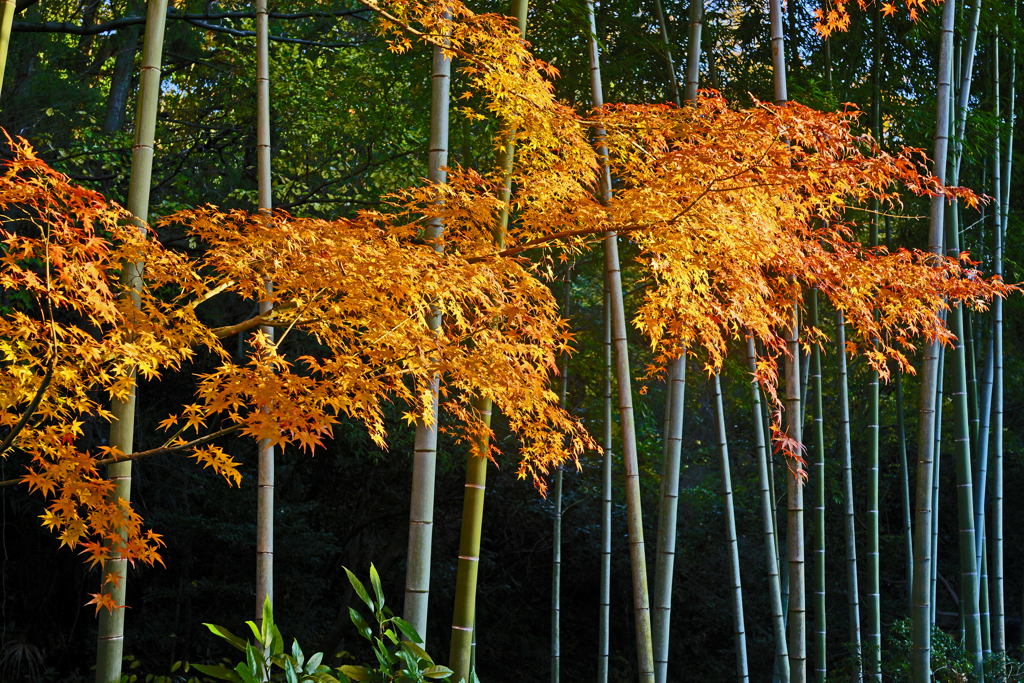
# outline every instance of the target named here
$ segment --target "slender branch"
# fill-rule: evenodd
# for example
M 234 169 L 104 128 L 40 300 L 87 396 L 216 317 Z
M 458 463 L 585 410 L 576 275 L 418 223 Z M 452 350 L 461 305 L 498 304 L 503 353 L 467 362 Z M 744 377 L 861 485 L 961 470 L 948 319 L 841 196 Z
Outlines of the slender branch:
M 133 461 L 160 455 L 174 453 L 203 445 L 220 437 L 240 430 L 243 425 L 237 424 L 187 442 L 174 445 L 165 445 L 144 451 L 135 452 L 131 454 L 97 460 L 94 465 L 98 467 L 126 461 Z M 14 487 L 24 482 L 20 479 L 0 481 L 0 488 Z
M 56 351 L 51 356 L 48 368 L 46 373 L 32 400 L 27 407 L 24 413 L 0 446 L 0 457 L 5 456 L 17 436 L 24 428 L 38 407 L 46 391 L 52 380 L 56 363 Z

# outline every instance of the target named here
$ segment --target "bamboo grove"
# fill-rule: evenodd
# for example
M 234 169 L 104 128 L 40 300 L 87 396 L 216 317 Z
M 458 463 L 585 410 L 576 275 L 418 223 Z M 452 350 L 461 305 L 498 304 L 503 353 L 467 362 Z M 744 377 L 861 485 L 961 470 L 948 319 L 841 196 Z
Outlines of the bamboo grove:
M 828 5 L 803 20 L 815 33 L 798 33 L 799 9 L 771 0 L 764 14 L 762 96 L 726 94 L 720 70 L 728 55 L 729 10 L 692 0 L 678 18 L 658 0 L 635 7 L 650 29 L 659 96 L 606 103 L 604 93 L 623 90 L 601 74 L 613 42 L 592 1 L 494 9 L 450 0 L 360 0 L 344 8 L 213 7 L 192 14 L 158 0 L 140 6 L 87 3 L 82 24 L 21 20 L 50 8 L 7 0 L 0 9 L 0 113 L 14 107 L 8 57 L 25 35 L 62 32 L 88 52 L 105 24 L 129 46 L 101 54 L 113 62 L 103 136 L 119 135 L 139 37 L 140 56 L 124 205 L 70 170 L 47 138 L 7 127 L 1 186 L 0 451 L 20 471 L 1 485 L 30 502 L 54 545 L 79 555 L 95 615 L 95 680 L 120 682 L 136 656 L 126 619 L 135 574 L 169 571 L 171 538 L 132 493 L 134 463 L 193 460 L 229 490 L 255 479 L 255 579 L 244 600 L 266 657 L 280 657 L 269 606 L 289 599 L 275 543 L 283 464 L 309 461 L 346 439 L 366 438 L 376 467 L 414 455 L 400 470 L 409 485 L 391 542 L 395 574 L 405 572 L 402 618 L 384 610 L 380 573 L 371 568 L 372 596 L 347 569 L 353 590 L 381 622 L 379 662 L 400 662 L 405 680 L 425 661 L 427 677 L 467 681 L 523 674 L 488 670 L 477 616 L 487 591 L 487 511 L 510 462 L 550 522 L 550 678 L 570 678 L 562 634 L 585 634 L 599 683 L 616 680 L 612 647 L 629 654 L 628 678 L 660 683 L 685 678 L 686 653 L 672 647 L 682 607 L 673 597 L 694 558 L 676 548 L 689 514 L 680 508 L 688 456 L 686 403 L 704 386 L 722 568 L 717 576 L 731 635 L 719 677 L 801 683 L 838 677 L 882 681 L 888 639 L 903 637 L 906 680 L 1020 680 L 1008 629 L 1012 576 L 1004 576 L 1005 435 L 1004 314 L 1017 287 L 1003 280 L 1011 224 L 1017 28 L 1015 10 L 985 17 L 982 3 Z M 274 97 L 288 77 L 287 50 L 345 50 L 348 44 L 273 35 L 269 22 L 311 19 L 362 23 L 356 34 L 392 64 L 419 63 L 423 166 L 384 180 L 369 143 L 363 183 L 381 182 L 378 202 L 329 195 L 311 211 L 305 202 L 325 188 L 336 193 L 352 176 L 287 180 L 290 152 L 275 150 Z M 169 104 L 194 106 L 161 70 L 184 49 L 167 22 L 253 44 L 252 70 L 233 86 L 250 88 L 254 192 L 158 204 L 162 126 L 176 125 Z M 909 31 L 937 30 L 930 117 L 931 148 L 914 148 L 882 104 L 883 38 L 897 20 Z M 576 623 L 565 595 L 575 581 L 562 535 L 583 523 L 564 503 L 592 470 L 595 595 L 588 595 L 595 623 Z M 864 110 L 835 104 L 831 45 L 859 26 L 867 32 Z M 438 558 L 437 517 L 453 503 L 436 495 L 446 470 L 458 470 L 461 506 L 454 557 Z M 958 527 L 952 533 L 939 525 L 941 451 L 952 445 Z M 905 601 L 886 605 L 884 527 L 897 529 Z M 940 538 L 957 539 L 956 578 L 941 576 L 936 548 Z M 569 30 L 574 53 L 561 74 L 545 40 Z M 955 594 L 958 625 L 940 630 L 937 604 L 940 590 Z M 900 247 L 891 237 L 894 223 L 919 226 L 928 241 Z M 573 400 L 573 381 L 584 375 L 596 408 L 585 414 Z M 885 498 L 889 480 L 898 482 L 899 520 L 887 520 Z M 628 586 L 629 615 L 610 610 L 616 580 Z M 346 664 L 336 680 L 393 680 Z M 812 46 L 821 47 L 823 78 L 806 86 Z M 437 621 L 437 592 L 453 593 L 452 621 Z M 949 630 L 968 663 L 956 669 L 945 660 Z M 888 463 L 883 434 L 892 422 L 899 459 Z M 307 157 L 332 144 L 330 132 L 304 142 Z M 315 59 L 294 87 L 318 87 Z M 5 644 L 0 666 L 32 659 Z M 983 46 L 990 83 L 973 81 Z M 373 629 L 353 610 L 350 619 L 368 641 Z M 589 305 L 595 319 L 581 326 L 576 311 Z M 766 603 L 763 624 L 744 606 Z M 853 433 L 851 411 L 864 417 L 864 433 Z M 750 441 L 729 443 L 740 421 Z M 432 661 L 448 643 L 447 669 Z M 624 541 L 613 543 L 613 509 Z M 153 386 L 187 387 L 159 397 Z M 743 524 L 761 536 L 753 547 Z

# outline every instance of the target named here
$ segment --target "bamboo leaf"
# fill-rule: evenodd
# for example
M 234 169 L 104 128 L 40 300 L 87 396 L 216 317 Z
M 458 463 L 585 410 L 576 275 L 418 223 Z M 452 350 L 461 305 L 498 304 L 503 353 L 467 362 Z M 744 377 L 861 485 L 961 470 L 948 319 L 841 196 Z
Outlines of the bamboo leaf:
M 454 673 L 452 670 L 444 666 L 438 665 L 434 665 L 423 670 L 422 675 L 429 678 L 433 678 L 442 679 L 447 677 Z
M 243 681 L 236 672 L 221 665 L 214 665 L 194 664 L 189 665 L 207 675 L 223 680 L 238 682 Z
M 225 640 L 234 647 L 244 653 L 246 646 L 246 642 L 236 636 L 223 626 L 207 623 L 203 623 L 212 633 Z
M 353 588 L 362 601 L 367 605 L 371 612 L 376 612 L 374 604 L 372 600 L 369 596 L 364 586 L 358 578 L 349 570 L 343 567 Z

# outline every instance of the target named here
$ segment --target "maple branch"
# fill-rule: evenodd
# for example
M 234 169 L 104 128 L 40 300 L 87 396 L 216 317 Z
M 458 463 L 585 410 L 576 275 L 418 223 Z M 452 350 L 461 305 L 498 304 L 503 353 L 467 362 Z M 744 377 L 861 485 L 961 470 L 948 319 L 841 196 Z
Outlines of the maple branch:
M 47 371 L 32 400 L 27 407 L 24 413 L 0 446 L 0 457 L 4 457 L 11 447 L 14 440 L 17 436 L 24 428 L 38 407 L 46 391 L 52 380 L 55 368 L 56 360 L 56 353 L 54 352 L 51 357 Z
M 237 283 L 233 280 L 227 280 L 211 290 L 210 290 L 193 302 L 188 303 L 187 308 L 193 310 L 203 303 L 221 293 Z
M 275 307 L 264 314 L 259 315 L 236 324 L 211 329 L 211 333 L 218 339 L 224 339 L 261 325 L 274 325 L 271 321 L 276 311 L 284 311 L 293 309 L 297 306 L 293 303 Z
M 104 466 L 121 462 L 137 460 L 160 455 L 173 453 L 203 445 L 220 437 L 238 431 L 242 425 L 234 425 L 190 441 L 174 445 L 163 445 L 159 447 L 126 455 L 111 457 L 95 461 L 94 466 Z M 0 481 L 0 488 L 13 487 L 23 483 L 23 479 Z

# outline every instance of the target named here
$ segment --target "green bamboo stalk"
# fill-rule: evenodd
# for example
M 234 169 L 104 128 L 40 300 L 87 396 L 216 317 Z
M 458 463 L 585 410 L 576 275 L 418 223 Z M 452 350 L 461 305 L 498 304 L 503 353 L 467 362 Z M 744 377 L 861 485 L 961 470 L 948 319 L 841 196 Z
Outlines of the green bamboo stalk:
M 702 47 L 701 39 L 703 18 L 704 0 L 691 0 L 689 11 L 688 42 L 688 50 L 684 100 L 691 103 L 696 100 L 699 81 L 700 66 Z
M 904 540 L 906 559 L 906 574 L 908 601 L 908 614 L 913 611 L 912 593 L 914 572 L 912 519 L 909 483 L 910 479 L 906 445 L 906 436 L 902 384 L 902 370 L 897 366 L 894 371 L 895 375 L 895 383 L 897 426 L 897 434 L 899 446 L 901 475 L 901 497 L 903 516 Z
M 954 453 L 956 466 L 960 552 L 960 586 L 961 604 L 964 608 L 966 648 L 973 661 L 975 674 L 981 677 L 983 669 L 978 567 L 976 551 L 973 480 L 970 452 L 970 431 L 966 385 L 966 350 L 964 344 L 963 308 L 958 301 L 951 308 L 948 314 L 951 321 L 950 330 L 956 338 L 953 349 L 952 382 L 954 391 L 950 392 L 954 414 Z M 952 211 L 947 233 L 948 255 L 959 254 L 959 232 L 956 212 Z
M 993 541 L 992 548 L 992 610 L 994 619 L 993 638 L 993 651 L 998 654 L 1006 654 L 1006 644 L 1003 539 L 1003 362 L 1002 346 L 1003 314 L 1002 299 L 997 299 L 993 305 L 993 343 L 992 430 L 994 438 L 992 447 L 993 463 L 993 491 L 991 528 Z M 1003 248 L 1008 222 L 1013 143 L 1015 121 L 1016 47 L 1010 53 L 1010 65 L 1008 115 L 1009 121 L 1006 153 L 1000 155 L 1003 163 L 1001 171 L 1001 202 L 998 209 L 998 220 L 995 230 L 994 271 L 1001 277 L 1003 273 Z M 995 674 L 1000 679 L 1005 678 L 1005 668 L 1001 665 Z M 995 102 L 999 102 L 999 94 L 997 90 Z M 1014 19 L 1018 9 L 1014 4 Z
M 810 475 L 813 503 L 812 572 L 813 576 L 812 591 L 815 648 L 814 661 L 814 675 L 816 683 L 825 683 L 827 669 L 826 644 L 825 561 L 825 450 L 824 441 L 820 347 L 813 345 L 811 349 L 810 374 L 810 391 L 813 395 L 812 414 L 814 432 L 812 468 Z M 812 288 L 808 293 L 810 313 L 810 324 L 815 328 L 819 327 L 818 292 Z
M 843 470 L 844 532 L 846 551 L 849 637 L 857 667 L 855 681 L 861 681 L 863 674 L 862 670 L 860 616 L 853 486 L 851 441 L 845 331 L 845 317 L 842 310 L 838 310 L 836 317 L 838 370 L 839 378 L 841 466 Z
M 423 416 L 417 419 L 414 440 L 413 475 L 410 508 L 410 524 L 404 612 L 404 619 L 410 623 L 426 642 L 429 593 L 437 446 L 438 396 L 439 378 L 434 377 L 430 387 L 430 422 Z M 435 46 L 433 51 L 428 171 L 428 182 L 440 185 L 446 183 L 449 119 L 449 96 L 451 76 L 451 61 L 439 46 Z M 432 241 L 437 252 L 443 250 L 442 238 L 445 224 L 439 219 L 431 219 L 425 228 L 426 238 Z M 442 324 L 439 311 L 431 311 L 428 320 L 429 329 L 438 330 Z
M 925 346 L 921 376 L 921 387 L 916 494 L 912 631 L 912 683 L 929 683 L 931 678 L 931 629 L 933 624 L 931 582 L 933 555 L 932 539 L 933 493 L 933 472 L 936 422 L 935 418 L 940 344 L 936 341 Z M 948 149 L 949 111 L 948 106 L 952 68 L 953 29 L 955 16 L 955 3 L 944 3 L 941 24 L 940 52 L 938 64 L 936 124 L 933 159 L 933 174 L 944 183 Z M 944 198 L 936 197 L 931 199 L 931 216 L 929 232 L 929 249 L 933 254 L 941 255 L 942 249 Z
M 487 455 L 489 448 L 488 436 L 484 436 L 478 445 L 476 454 L 470 453 L 467 463 L 460 545 L 449 661 L 449 666 L 454 672 L 451 678 L 453 682 L 469 681 L 472 670 L 472 643 L 475 631 L 475 606 L 486 479 Z M 514 156 L 514 133 L 510 133 L 500 154 L 498 162 L 505 172 L 504 208 L 500 213 L 493 235 L 495 245 L 500 250 L 504 248 L 509 214 L 507 208 L 511 191 L 511 174 Z M 473 400 L 474 409 L 487 429 L 490 425 L 492 404 L 489 398 L 478 397 Z M 528 0 L 514 0 L 513 13 L 518 16 L 520 33 L 525 37 Z M 557 476 L 559 503 L 561 494 L 561 469 Z
M 981 632 L 982 652 L 985 657 L 992 653 L 989 606 L 988 583 L 987 540 L 983 533 L 978 533 L 981 537 L 982 554 L 979 566 L 980 579 L 979 584 L 979 604 Z
M 135 137 L 132 150 L 132 164 L 127 207 L 141 229 L 148 219 L 157 110 L 159 101 L 163 39 L 166 13 L 166 0 L 153 0 L 148 7 L 135 121 Z M 115 546 L 104 569 L 105 576 L 114 580 L 105 583 L 100 590 L 111 595 L 117 608 L 111 611 L 101 610 L 98 628 L 96 676 L 97 683 L 120 683 L 124 635 L 125 592 L 127 583 L 126 560 Z M 133 452 L 136 397 L 135 377 L 132 371 L 131 392 L 124 401 L 111 400 L 112 421 L 109 444 L 123 453 Z M 107 476 L 114 484 L 112 498 L 130 501 L 131 483 L 131 460 L 108 465 Z M 125 263 L 120 284 L 138 307 L 143 263 Z
M 935 427 L 934 440 L 934 483 L 932 493 L 932 503 L 935 513 L 932 519 L 932 550 L 937 558 L 938 546 L 938 516 L 941 475 L 942 418 L 943 406 L 943 389 L 945 373 L 945 347 L 942 347 L 939 352 L 938 381 L 936 391 Z M 937 570 L 938 562 L 934 561 L 931 567 L 931 583 L 930 587 L 931 603 L 931 619 L 935 624 L 937 604 L 937 587 L 938 583 Z
M 667 68 L 670 91 L 670 98 L 677 106 L 681 106 L 677 76 L 676 75 L 666 23 L 661 0 L 655 0 L 655 10 L 660 29 L 662 44 L 662 49 Z
M 553 498 L 554 509 L 553 542 L 552 594 L 552 628 L 551 677 L 552 683 L 558 683 L 560 675 L 560 597 L 561 575 L 561 534 L 563 479 L 563 467 L 556 468 Z M 564 410 L 567 406 L 568 389 L 569 355 L 565 352 L 561 372 L 562 377 L 560 385 L 560 404 Z M 566 270 L 563 317 L 568 319 L 570 314 L 571 292 L 571 268 Z
M 609 280 L 613 342 L 615 352 L 616 370 L 626 483 L 627 522 L 629 531 L 639 678 L 642 683 L 653 683 L 654 669 L 649 598 L 644 543 L 636 436 L 634 422 L 625 317 L 617 236 L 614 232 L 608 232 L 604 238 L 605 271 Z M 595 108 L 603 107 L 603 98 L 593 1 L 587 0 L 589 32 L 589 60 L 591 72 L 592 102 Z M 608 165 L 603 163 L 600 181 L 602 203 L 606 205 L 611 201 L 611 179 Z M 598 128 L 597 133 L 600 158 L 607 158 L 607 151 L 603 143 L 604 131 Z
M 669 370 L 670 381 L 667 404 L 670 408 L 670 417 L 667 436 L 665 465 L 662 471 L 663 488 L 659 514 L 652 619 L 652 629 L 656 683 L 666 683 L 669 648 L 673 581 L 677 524 L 678 494 L 686 380 L 686 355 L 681 355 L 671 363 Z
M 486 486 L 486 476 L 488 443 L 485 437 L 478 445 L 478 455 L 470 454 L 467 464 L 457 575 L 449 664 L 453 672 L 451 679 L 452 683 L 470 681 L 472 647 L 474 624 L 477 578 L 479 567 L 480 541 L 482 533 L 482 518 Z M 473 408 L 485 427 L 489 429 L 491 418 L 491 400 L 477 397 L 473 402 Z
M 273 602 L 273 548 L 274 472 L 275 450 L 270 439 L 262 439 L 258 445 L 258 483 L 256 539 L 257 562 L 256 583 L 256 623 L 262 623 L 263 607 L 267 599 Z M 257 97 L 257 166 L 258 208 L 261 213 L 269 214 L 272 209 L 269 84 L 269 19 L 266 0 L 256 0 L 255 12 L 256 17 L 257 67 L 256 85 Z M 266 300 L 259 302 L 260 314 L 268 314 L 273 306 Z M 272 342 L 274 338 L 274 327 L 262 325 L 261 330 Z M 272 282 L 265 280 L 264 287 L 269 295 L 272 290 Z
M 716 422 L 722 483 L 723 506 L 726 525 L 726 536 L 729 547 L 731 590 L 733 609 L 737 673 L 738 683 L 748 683 L 749 679 L 746 645 L 743 602 L 738 544 L 735 523 L 735 515 L 724 411 L 719 374 L 715 374 L 714 379 Z
M 613 447 L 612 433 L 613 429 L 612 390 L 612 336 L 610 295 L 607 274 L 603 278 L 603 319 L 604 383 L 602 451 L 602 498 L 600 590 L 599 618 L 598 667 L 598 683 L 607 683 L 609 666 L 610 594 L 611 556 L 611 542 Z
M 2 88 L 9 46 L 11 30 L 13 19 L 16 9 L 16 0 L 3 0 L 0 4 L 0 93 L 2 93 Z
M 751 383 L 753 421 L 760 493 L 762 528 L 765 539 L 765 550 L 769 595 L 773 632 L 776 648 L 776 660 L 775 665 L 779 683 L 789 683 L 790 676 L 785 621 L 782 599 L 775 525 L 774 498 L 771 489 L 769 468 L 763 420 L 761 414 L 761 406 L 759 382 L 755 378 Z M 746 348 L 748 367 L 752 376 L 756 376 L 756 353 L 753 338 L 748 336 L 746 340 Z
M 804 540 L 802 466 L 793 458 L 786 468 L 787 508 L 787 549 L 789 573 L 789 594 L 788 613 L 790 676 L 792 683 L 806 683 L 806 618 Z M 801 425 L 802 411 L 800 403 L 801 386 L 799 360 L 799 314 L 794 306 L 792 326 L 785 333 L 788 354 L 785 359 L 786 415 L 788 435 L 798 443 L 802 443 Z M 771 39 L 773 60 L 774 98 L 776 104 L 783 105 L 788 101 L 781 0 L 770 0 Z

